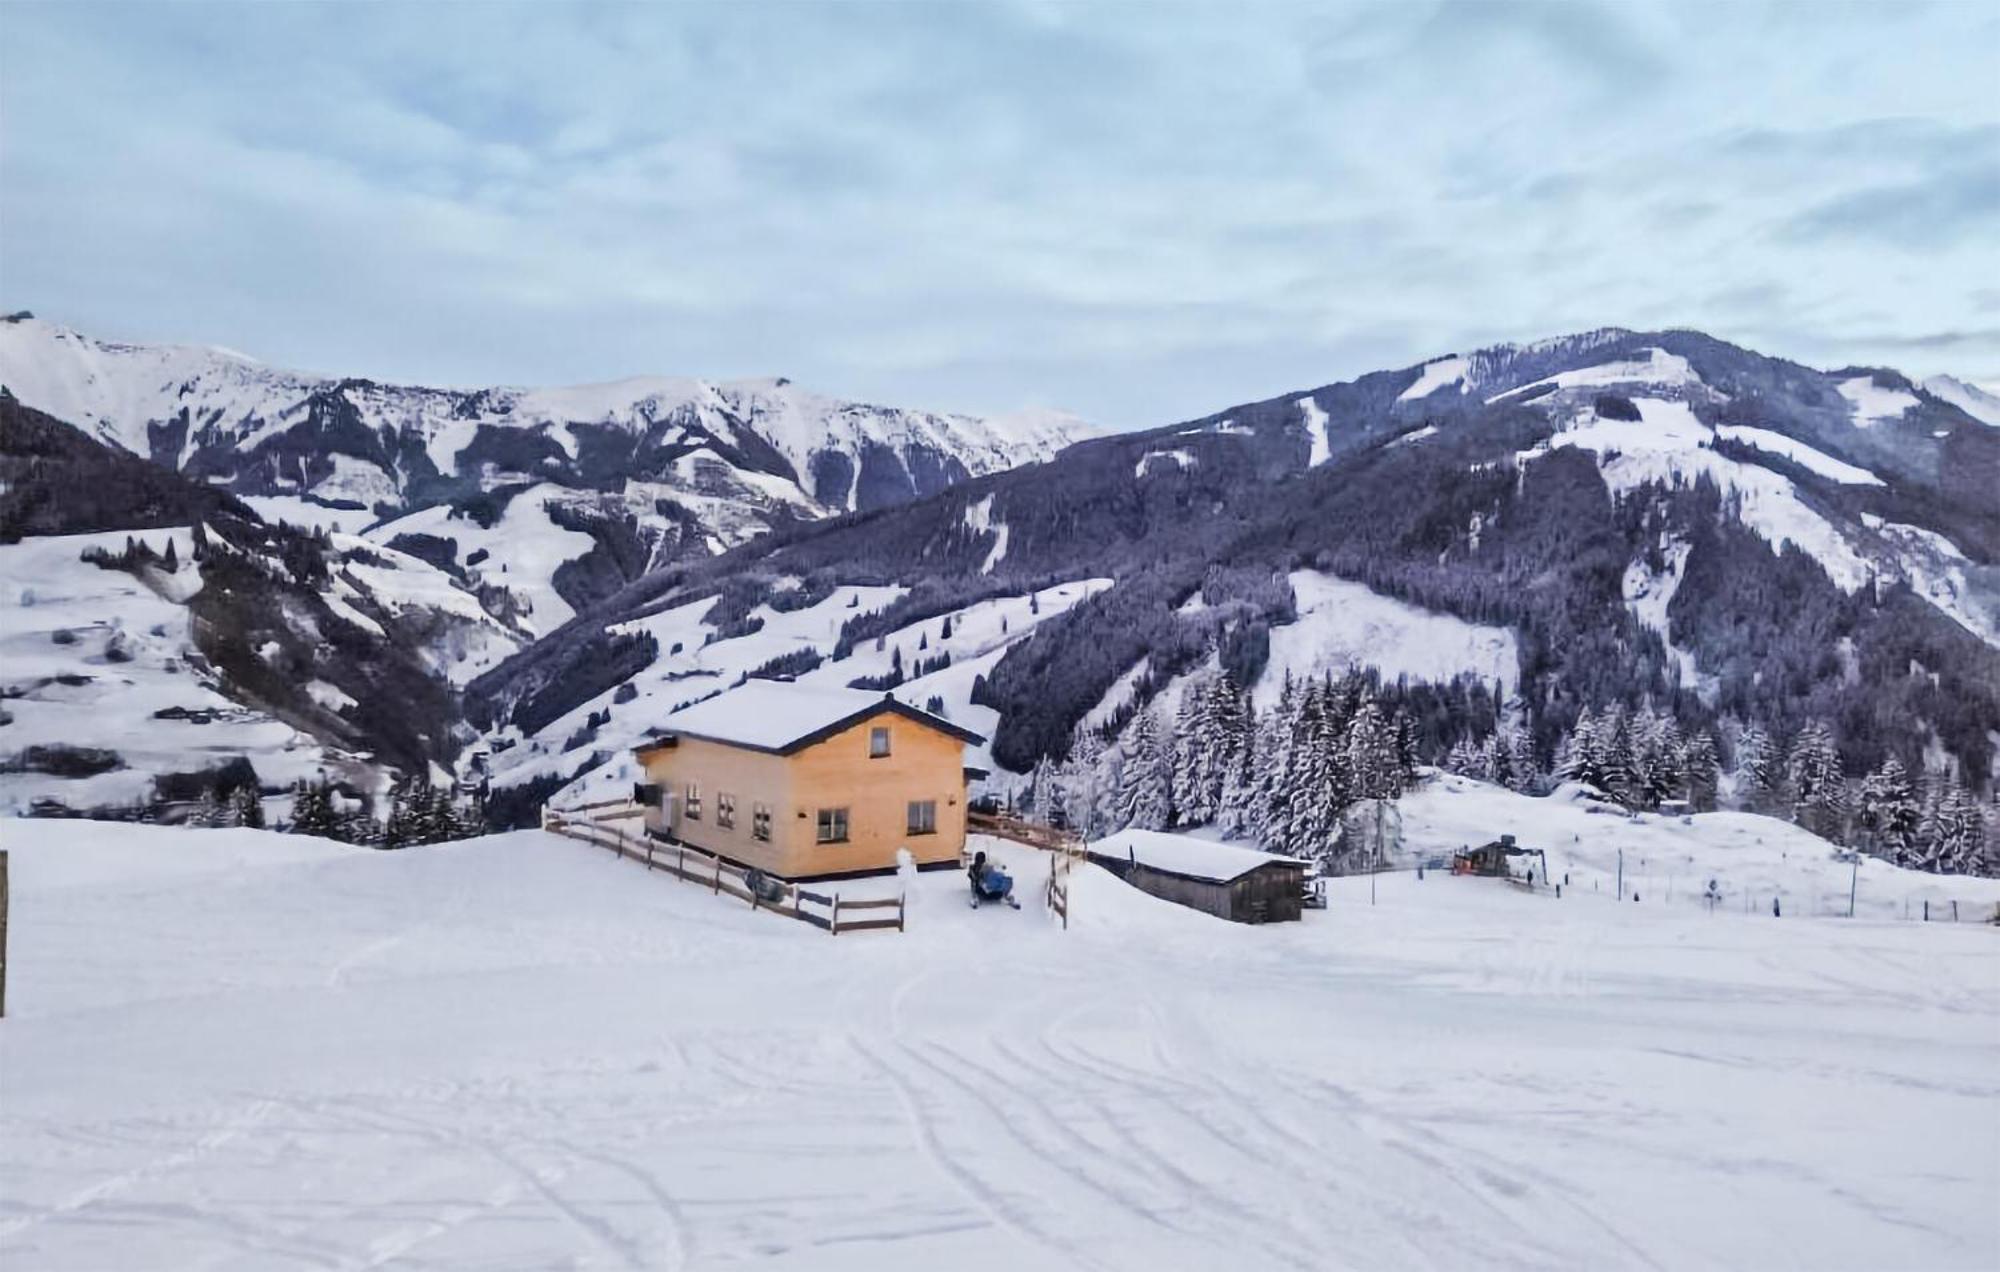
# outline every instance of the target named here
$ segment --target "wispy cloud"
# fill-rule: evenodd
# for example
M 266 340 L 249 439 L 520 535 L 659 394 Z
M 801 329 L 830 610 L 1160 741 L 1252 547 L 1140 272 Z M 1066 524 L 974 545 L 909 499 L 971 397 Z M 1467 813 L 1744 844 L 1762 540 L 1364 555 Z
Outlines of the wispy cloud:
M 1990 317 L 2000 246 L 1992 221 L 2000 107 L 1989 88 L 2000 28 L 1975 8 L 1437 3 L 1294 7 L 879 3 L 694 5 L 12 5 L 0 6 L 0 299 L 117 336 L 211 341 L 318 368 L 451 382 L 584 380 L 654 370 L 710 375 L 785 373 L 835 392 L 974 410 L 1057 401 L 1118 425 L 1156 422 L 1481 342 L 1612 323 L 1699 325 L 1804 359 L 2000 362 Z M 1964 332 L 1952 345 L 1897 343 Z

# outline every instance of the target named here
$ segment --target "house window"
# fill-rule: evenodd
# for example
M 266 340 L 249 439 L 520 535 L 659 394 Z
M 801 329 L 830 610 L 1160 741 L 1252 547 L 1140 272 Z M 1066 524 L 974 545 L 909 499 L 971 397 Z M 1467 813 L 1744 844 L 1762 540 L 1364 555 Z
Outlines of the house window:
M 769 805 L 762 803 L 753 803 L 752 834 L 756 840 L 768 842 L 771 838 L 772 811 Z
M 849 810 L 844 808 L 818 809 L 817 832 L 817 841 L 821 844 L 847 842 L 849 837 Z
M 870 733 L 870 758 L 879 758 L 888 757 L 891 753 L 890 740 L 890 730 L 886 727 L 873 727 Z
M 716 803 L 716 819 L 718 826 L 724 829 L 732 829 L 734 825 L 735 799 L 732 794 L 725 792 L 718 792 Z
M 910 801 L 907 807 L 907 833 L 911 835 L 924 835 L 936 833 L 936 800 Z
M 685 816 L 691 820 L 700 820 L 702 815 L 702 804 L 699 784 L 690 782 L 686 785 L 685 806 Z

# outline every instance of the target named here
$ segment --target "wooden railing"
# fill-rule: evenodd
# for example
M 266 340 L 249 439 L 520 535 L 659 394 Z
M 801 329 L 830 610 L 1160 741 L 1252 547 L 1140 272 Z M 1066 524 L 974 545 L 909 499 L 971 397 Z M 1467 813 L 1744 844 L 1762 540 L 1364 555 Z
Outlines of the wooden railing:
M 543 808 L 542 829 L 614 852 L 618 856 L 644 863 L 649 871 L 658 870 L 749 904 L 751 908 L 807 923 L 832 935 L 871 930 L 905 930 L 906 898 L 844 899 L 837 893 L 822 894 L 765 876 L 766 886 L 776 888 L 776 897 L 763 896 L 748 880 L 750 871 L 688 844 L 665 844 L 642 832 L 635 834 L 602 823 L 628 819 L 645 811 L 619 799 L 561 810 Z M 850 913 L 894 910 L 894 917 L 847 918 Z
M 986 814 L 970 812 L 967 819 L 968 831 L 1004 838 L 1039 849 L 1082 860 L 1087 855 L 1083 838 L 1074 832 L 1030 821 L 1008 814 Z
M 1046 907 L 1061 919 L 1063 929 L 1067 931 L 1069 908 L 1069 886 L 1071 870 L 1077 858 L 1063 853 L 1056 853 L 1051 856 L 1051 872 L 1046 888 Z

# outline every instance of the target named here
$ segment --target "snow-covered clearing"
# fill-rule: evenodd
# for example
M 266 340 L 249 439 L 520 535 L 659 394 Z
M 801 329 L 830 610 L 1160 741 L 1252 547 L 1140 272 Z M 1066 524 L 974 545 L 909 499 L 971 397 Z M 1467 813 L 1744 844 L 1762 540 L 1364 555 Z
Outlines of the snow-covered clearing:
M 286 784 L 326 768 L 328 756 L 312 738 L 265 713 L 241 707 L 210 686 L 205 662 L 195 648 L 189 610 L 169 596 L 190 596 L 199 590 L 190 531 L 154 529 L 131 534 L 163 554 L 171 541 L 181 567 L 175 572 L 149 571 L 159 590 L 122 571 L 108 570 L 80 560 L 87 547 L 119 552 L 129 536 L 122 532 L 30 538 L 0 547 L 0 692 L 0 813 L 11 813 L 42 797 L 55 797 L 76 808 L 149 799 L 156 776 L 220 766 L 237 755 L 248 757 L 263 784 Z M 90 776 L 60 778 L 44 773 L 3 771 L 31 748 L 56 745 L 115 751 L 117 766 Z
M 1641 421 L 1607 420 L 1591 412 L 1580 425 L 1559 432 L 1532 449 L 1518 453 L 1517 460 L 1527 462 L 1562 446 L 1589 449 L 1600 456 L 1600 470 L 1613 490 L 1622 493 L 1651 482 L 1690 483 L 1705 475 L 1740 498 L 1742 520 L 1776 549 L 1793 542 L 1820 562 L 1835 583 L 1852 592 L 1870 579 L 1873 568 L 1833 523 L 1803 501 L 1789 478 L 1761 466 L 1726 458 L 1709 448 L 1714 434 L 1683 401 L 1635 398 Z M 1821 455 L 1829 465 L 1840 462 Z
M 914 622 L 883 636 L 880 650 L 873 641 L 862 642 L 843 659 L 831 660 L 842 625 L 857 615 L 886 608 L 907 590 L 896 586 L 842 586 L 813 606 L 783 612 L 761 605 L 751 613 L 763 626 L 747 635 L 709 642 L 715 629 L 702 619 L 716 602 L 707 597 L 616 627 L 617 633 L 650 632 L 662 656 L 630 680 L 635 697 L 619 703 L 616 688 L 585 702 L 494 759 L 494 780 L 501 785 L 516 785 L 546 774 L 573 772 L 594 750 L 609 753 L 609 761 L 564 789 L 558 802 L 571 803 L 626 792 L 638 773 L 629 752 L 654 728 L 669 725 L 672 711 L 733 687 L 742 677 L 781 656 L 813 649 L 830 660 L 797 678 L 803 683 L 836 686 L 889 673 L 899 652 L 907 672 L 914 673 L 918 661 L 950 653 L 952 665 L 923 677 L 912 676 L 893 691 L 899 699 L 920 707 L 937 695 L 949 719 L 990 739 L 999 717 L 993 709 L 971 703 L 972 680 L 990 671 L 1011 644 L 1029 636 L 1037 625 L 1112 585 L 1109 579 L 1086 579 L 1051 586 L 1031 595 L 992 598 L 953 613 L 951 636 L 943 635 L 944 616 Z M 609 714 L 586 748 L 566 746 L 597 711 Z M 991 769 L 989 750 L 969 747 L 966 763 Z
M 1468 359 L 1458 356 L 1450 356 L 1425 364 L 1417 379 L 1398 396 L 1398 401 L 1418 400 L 1452 384 L 1459 384 L 1461 393 L 1466 390 L 1465 377 L 1469 367 Z
M 1328 434 L 1329 416 L 1311 395 L 1298 399 L 1310 446 L 1307 467 L 1317 467 L 1330 457 L 1330 442 Z
M 1394 874 L 1335 883 L 1329 911 L 1265 929 L 1230 925 L 1146 897 L 1090 866 L 1075 872 L 1071 930 L 1053 927 L 1038 898 L 1047 862 L 1011 845 L 983 843 L 1021 879 L 1025 910 L 967 909 L 960 876 L 927 874 L 914 885 L 909 933 L 831 938 L 539 831 L 387 854 L 253 832 L 51 823 L 8 837 L 14 868 L 10 1017 L 0 1028 L 0 1237 L 14 1264 L 44 1272 L 131 1267 L 304 1268 L 1291 1268 L 1990 1267 L 2000 1175 L 2000 943 L 1976 925 L 1794 918 L 1612 899 L 1576 886 L 1560 901 L 1494 881 Z
M 1745 426 L 1722 426 L 1715 431 L 1720 438 L 1741 442 L 1752 447 L 1780 455 L 1816 473 L 1841 483 L 1882 486 L 1886 484 L 1880 477 L 1868 470 L 1842 461 L 1798 440 L 1771 430 Z
M 1296 600 L 1298 621 L 1271 629 L 1269 662 L 1253 691 L 1255 704 L 1261 711 L 1277 700 L 1287 670 L 1296 678 L 1343 672 L 1351 666 L 1378 668 L 1387 681 L 1405 675 L 1417 680 L 1446 681 L 1464 672 L 1512 685 L 1518 677 L 1518 651 L 1512 630 L 1476 625 L 1384 596 L 1362 584 L 1313 571 L 1294 571 L 1289 578 Z
M 977 534 L 994 534 L 993 542 L 979 569 L 980 574 L 989 574 L 1005 557 L 1008 549 L 1009 527 L 1003 520 L 996 523 L 991 516 L 993 496 L 989 494 L 978 501 L 967 505 L 964 511 L 963 522 L 967 529 Z
M 574 616 L 573 608 L 556 592 L 551 579 L 560 565 L 588 553 L 595 544 L 589 535 L 556 525 L 545 508 L 549 500 L 568 494 L 559 486 L 543 483 L 515 495 L 492 528 L 481 527 L 473 518 L 454 516 L 448 506 L 434 506 L 371 529 L 367 538 L 385 545 L 402 533 L 421 533 L 454 540 L 461 566 L 477 551 L 487 553 L 477 565 L 467 567 L 472 574 L 521 594 L 530 608 L 521 623 L 537 636 L 550 633 Z
M 1543 386 L 1553 386 L 1557 390 L 1639 384 L 1657 388 L 1698 386 L 1703 383 L 1686 359 L 1657 348 L 1647 348 L 1645 359 L 1611 362 L 1559 373 L 1492 396 L 1486 400 L 1490 404 L 1523 394 Z
M 1918 405 L 1918 399 L 1907 391 L 1877 386 L 1872 377 L 1864 375 L 1844 380 L 1837 385 L 1838 390 L 1851 404 L 1857 427 L 1867 428 L 1879 423 L 1898 419 L 1909 409 Z
M 1958 407 L 1974 419 L 1991 426 L 2000 427 L 2000 392 L 1947 375 L 1937 375 L 1924 380 L 1921 386 L 1929 393 Z
M 358 535 L 378 519 L 371 509 L 332 508 L 294 495 L 276 496 L 242 496 L 244 502 L 251 506 L 263 520 L 272 524 L 285 523 L 306 529 L 325 528 L 330 531 Z
M 1688 543 L 1676 541 L 1666 546 L 1663 568 L 1657 572 L 1650 570 L 1642 559 L 1628 563 L 1622 582 L 1622 594 L 1628 607 L 1641 624 L 1658 634 L 1669 652 L 1680 665 L 1682 685 L 1696 687 L 1701 681 L 1692 653 L 1673 644 L 1670 638 L 1667 610 L 1679 586 L 1689 549 Z

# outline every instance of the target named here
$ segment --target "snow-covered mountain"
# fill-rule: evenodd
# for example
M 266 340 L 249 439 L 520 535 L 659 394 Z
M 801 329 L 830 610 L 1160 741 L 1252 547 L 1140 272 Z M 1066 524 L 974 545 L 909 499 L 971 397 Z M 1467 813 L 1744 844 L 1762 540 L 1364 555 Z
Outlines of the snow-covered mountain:
M 516 813 L 567 786 L 616 788 L 623 752 L 675 709 L 759 672 L 887 688 L 988 733 L 993 766 L 1018 773 L 1068 751 L 1079 725 L 1114 740 L 1137 710 L 1173 717 L 1190 686 L 1226 672 L 1266 711 L 1286 680 L 1371 667 L 1420 760 L 1506 726 L 1524 733 L 1544 773 L 1585 708 L 1644 707 L 1723 738 L 1750 724 L 1781 738 L 1829 720 L 1853 780 L 1889 759 L 1987 791 L 2000 728 L 2000 437 L 1959 382 L 1918 384 L 1888 368 L 1812 369 L 1690 332 L 1606 330 L 1432 358 L 1139 433 L 1084 438 L 1056 462 L 980 472 L 1014 453 L 1043 454 L 1069 434 L 1061 420 L 970 421 L 833 403 L 776 381 L 729 385 L 653 380 L 590 389 L 453 392 L 287 376 L 215 351 L 124 351 L 20 321 L 0 328 L 17 350 L 38 340 L 75 348 L 7 381 L 67 405 L 127 463 L 186 487 L 159 491 L 127 470 L 100 491 L 132 490 L 162 529 L 209 517 L 196 500 L 238 494 L 267 520 L 325 527 L 305 546 L 282 536 L 297 628 L 397 644 L 459 714 L 385 746 L 369 726 L 313 735 L 338 750 L 450 759 L 487 773 Z M 31 487 L 12 493 L 28 535 L 120 530 L 114 507 L 42 524 Z M 149 368 L 140 379 L 78 372 L 94 358 Z M 256 650 L 233 650 L 237 675 L 258 676 Z M 891 500 L 868 474 L 902 473 Z M 295 666 L 314 646 L 305 636 L 285 656 Z M 367 508 L 326 495 L 380 494 Z
M 720 383 L 656 377 L 563 388 L 429 388 L 274 369 L 229 349 L 106 342 L 46 321 L 18 315 L 0 323 L 0 382 L 24 404 L 76 425 L 104 442 L 246 497 L 268 515 L 302 523 L 337 523 L 350 531 L 435 507 L 454 521 L 488 529 L 518 494 L 536 501 L 531 520 L 555 504 L 577 550 L 547 558 L 525 590 L 568 594 L 530 626 L 550 631 L 546 617 L 609 591 L 643 568 L 738 545 L 776 526 L 906 502 L 975 476 L 1046 459 L 1092 430 L 1075 417 L 1055 411 L 1025 411 L 985 418 L 870 405 L 817 395 L 781 378 Z M 596 547 L 600 558 L 559 587 L 553 572 Z M 477 571 L 470 547 L 453 553 L 456 568 Z
M 1958 407 L 1967 414 L 1987 424 L 2000 428 L 2000 391 L 1949 375 L 1937 375 L 1922 381 L 1922 388 L 1931 395 Z
M 995 763 L 1016 773 L 1068 750 L 1078 724 L 1112 734 L 1147 704 L 1169 719 L 1191 680 L 1226 670 L 1268 707 L 1284 679 L 1374 666 L 1428 755 L 1495 710 L 1531 730 L 1544 770 L 1583 705 L 1657 703 L 1691 729 L 1747 720 L 1787 737 L 1809 719 L 1838 719 L 1843 757 L 1857 777 L 1895 754 L 1914 772 L 1945 769 L 1983 790 L 2000 724 L 2000 434 L 1951 398 L 1884 368 L 1812 369 L 1690 332 L 1606 329 L 1534 343 L 1481 349 L 1248 404 L 1152 431 L 1087 440 L 1053 464 L 1001 473 L 870 518 L 752 544 L 711 564 L 641 579 L 588 629 L 544 642 L 469 687 L 473 714 L 548 751 L 568 745 L 585 715 L 658 714 L 616 703 L 622 677 L 597 677 L 605 649 L 663 614 L 704 618 L 702 659 L 729 660 L 731 645 L 797 607 L 847 595 L 851 612 L 791 634 L 787 649 L 837 662 L 880 641 L 911 669 L 900 693 L 933 692 L 915 660 L 975 608 L 1061 582 L 1095 580 L 1089 600 L 1040 616 L 1031 633 L 981 665 L 969 702 L 991 725 Z M 1481 707 L 1442 687 L 1456 675 L 1479 685 Z M 852 598 L 840 588 L 890 583 L 895 593 Z M 595 758 L 580 747 L 564 773 Z

